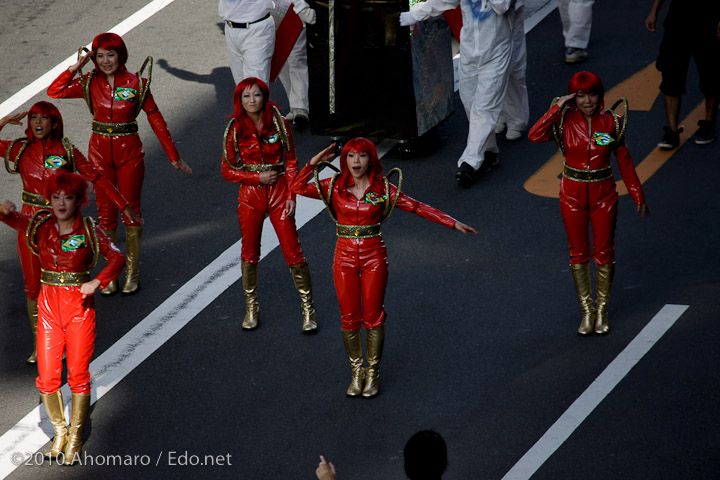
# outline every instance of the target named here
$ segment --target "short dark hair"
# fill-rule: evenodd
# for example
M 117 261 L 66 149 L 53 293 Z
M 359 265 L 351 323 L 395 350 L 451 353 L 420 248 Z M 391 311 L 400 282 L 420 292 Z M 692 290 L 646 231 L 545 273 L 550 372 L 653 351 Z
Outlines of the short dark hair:
M 438 433 L 432 430 L 424 430 L 416 433 L 409 439 L 404 448 L 404 467 L 406 475 L 412 480 L 439 480 L 447 467 L 447 448 L 443 437 Z

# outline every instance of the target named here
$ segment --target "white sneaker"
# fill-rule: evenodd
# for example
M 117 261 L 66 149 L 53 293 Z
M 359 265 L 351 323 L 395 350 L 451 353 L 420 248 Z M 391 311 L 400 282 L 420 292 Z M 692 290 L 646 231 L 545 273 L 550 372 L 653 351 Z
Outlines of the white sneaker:
M 522 131 L 520 131 L 508 128 L 508 129 L 505 135 L 506 140 L 510 141 L 514 141 L 519 140 L 522 136 Z
M 495 126 L 494 133 L 496 134 L 500 134 L 504 131 L 506 127 L 505 123 L 499 123 Z
M 565 62 L 570 64 L 575 63 L 579 63 L 584 61 L 588 59 L 588 54 L 584 49 L 578 48 L 574 48 L 568 47 L 565 51 Z
M 293 122 L 293 121 L 295 118 L 295 113 L 292 109 L 290 112 L 285 115 L 285 119 L 289 122 Z

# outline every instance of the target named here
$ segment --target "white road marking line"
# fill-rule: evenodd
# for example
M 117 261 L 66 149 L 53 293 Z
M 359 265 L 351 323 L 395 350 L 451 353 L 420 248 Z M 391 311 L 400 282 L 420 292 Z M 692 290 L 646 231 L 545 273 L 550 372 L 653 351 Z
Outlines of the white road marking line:
M 57 76 L 77 61 L 77 53 L 74 53 L 55 67 L 22 89 L 5 101 L 0 104 L 0 118 L 5 117 L 19 108 L 39 93 L 45 90 Z M 122 36 L 176 0 L 154 0 L 108 31 Z M 90 48 L 90 43 L 85 48 Z
M 536 443 L 511 469 L 502 480 L 528 480 L 559 447 L 564 443 L 575 430 L 670 328 L 690 306 L 684 305 L 665 305 L 643 329 L 576 400 Z
M 531 15 L 525 19 L 524 25 L 524 29 L 526 34 L 528 33 L 536 26 L 551 12 L 557 7 L 557 0 L 548 0 L 547 3 Z

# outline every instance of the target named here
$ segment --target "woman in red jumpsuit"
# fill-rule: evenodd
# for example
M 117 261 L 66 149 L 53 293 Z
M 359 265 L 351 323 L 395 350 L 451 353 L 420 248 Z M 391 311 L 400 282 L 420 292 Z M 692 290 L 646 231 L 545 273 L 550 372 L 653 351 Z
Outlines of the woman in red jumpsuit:
M 63 135 L 63 120 L 57 108 L 51 103 L 42 101 L 33 105 L 28 112 L 21 112 L 0 119 L 0 131 L 7 124 L 21 125 L 21 120 L 27 116 L 28 123 L 25 137 L 10 141 L 0 140 L 0 155 L 4 157 L 7 171 L 12 174 L 19 174 L 23 184 L 22 203 L 22 214 L 31 215 L 48 206 L 43 193 L 44 184 L 50 177 L 61 171 L 76 171 L 87 180 L 93 183 L 97 192 L 101 192 L 129 217 L 136 218 L 127 201 L 106 178 L 102 176 L 72 144 Z M 38 257 L 33 254 L 26 244 L 24 232 L 18 232 L 17 248 L 23 272 L 28 312 L 34 341 L 36 345 L 37 317 L 37 301 L 40 290 L 40 265 Z M 37 363 L 36 347 L 27 361 L 28 365 Z
M 146 112 L 149 123 L 175 168 L 189 174 L 191 170 L 181 158 L 172 140 L 165 121 L 154 100 L 149 88 L 151 78 L 141 78 L 141 74 L 130 73 L 125 66 L 128 56 L 127 49 L 121 37 L 113 33 L 104 33 L 95 37 L 92 44 L 92 51 L 86 54 L 53 81 L 47 92 L 51 98 L 85 98 L 93 118 L 92 131 L 88 152 L 89 161 L 116 186 L 130 204 L 132 210 L 141 215 L 141 192 L 145 171 L 144 156 L 136 119 L 142 109 Z M 142 221 L 123 215 L 122 219 L 126 229 L 127 272 L 122 294 L 135 294 L 139 288 L 139 260 L 142 237 Z M 110 199 L 102 192 L 96 192 L 99 223 L 108 236 L 117 244 L 118 211 Z M 75 74 L 92 58 L 95 65 L 95 70 L 76 79 Z M 110 295 L 117 291 L 117 285 L 114 281 L 102 294 Z
M 440 211 L 398 192 L 397 188 L 387 181 L 373 143 L 363 138 L 354 138 L 345 144 L 340 157 L 340 172 L 333 178 L 320 181 L 320 185 L 308 182 L 317 164 L 333 158 L 334 144 L 311 159 L 290 186 L 295 193 L 317 199 L 323 198 L 336 224 L 338 240 L 336 244 L 333 268 L 333 277 L 341 314 L 342 335 L 352 372 L 352 379 L 346 394 L 351 397 L 375 397 L 379 391 L 379 369 L 385 337 L 384 326 L 385 318 L 384 299 L 388 275 L 388 262 L 385 244 L 382 238 L 380 225 L 389 215 L 388 205 L 392 205 L 467 235 L 470 232 L 477 234 L 475 230 Z M 360 326 L 366 327 L 368 369 L 364 370 Z
M 577 334 L 608 334 L 608 306 L 615 268 L 614 243 L 618 197 L 611 161 L 611 152 L 615 153 L 622 177 L 641 217 L 649 215 L 642 189 L 623 135 L 624 127 L 622 119 L 610 111 L 604 111 L 604 87 L 599 77 L 591 72 L 579 72 L 570 79 L 567 95 L 559 98 L 546 114 L 530 129 L 529 138 L 534 143 L 549 141 L 555 137 L 566 159 L 560 189 L 560 208 L 569 243 L 570 266 L 583 316 Z M 593 305 L 589 263 L 591 252 L 596 265 L 597 310 Z M 592 251 L 590 241 L 589 228 L 592 230 Z
M 31 216 L 16 212 L 13 204 L 7 200 L 0 205 L 0 220 L 22 233 L 26 231 L 26 242 L 33 253 L 39 257 L 42 283 L 39 297 L 38 348 L 38 375 L 36 382 L 55 433 L 51 448 L 43 454 L 54 458 L 59 456 L 67 464 L 77 463 L 82 445 L 82 434 L 90 404 L 90 382 L 89 363 L 94 349 L 95 331 L 95 313 L 93 293 L 99 288 L 103 288 L 120 273 L 124 265 L 124 257 L 92 219 L 82 216 L 79 208 L 86 200 L 87 182 L 77 174 L 62 172 L 52 176 L 45 183 L 45 196 L 53 211 L 42 210 Z M 67 380 L 72 392 L 71 425 L 67 429 L 62 396 L 60 390 L 64 351 L 66 351 Z M 100 254 L 108 258 L 106 267 L 92 280 L 90 273 Z
M 291 272 L 295 286 L 300 295 L 303 318 L 302 332 L 308 334 L 317 332 L 317 324 L 312 295 L 312 286 L 309 268 L 302 250 L 294 220 L 295 208 L 295 195 L 287 187 L 298 171 L 293 139 L 288 123 L 281 115 L 276 105 L 269 100 L 269 89 L 263 81 L 254 77 L 249 77 L 240 82 L 235 88 L 233 100 L 235 108 L 234 115 L 226 128 L 223 146 L 222 176 L 227 181 L 240 183 L 238 198 L 238 216 L 242 237 L 241 257 L 243 286 L 246 303 L 246 314 L 242 325 L 242 329 L 251 330 L 257 328 L 259 321 L 259 304 L 257 298 L 258 268 L 263 220 L 268 216 L 276 232 L 284 258 Z

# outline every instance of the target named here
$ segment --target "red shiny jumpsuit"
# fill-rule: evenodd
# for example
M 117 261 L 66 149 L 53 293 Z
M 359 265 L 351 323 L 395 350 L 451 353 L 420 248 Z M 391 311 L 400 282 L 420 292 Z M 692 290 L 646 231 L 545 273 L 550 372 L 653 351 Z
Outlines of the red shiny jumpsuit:
M 90 394 L 89 362 L 94 349 L 95 331 L 95 317 L 94 296 L 83 298 L 79 286 L 53 286 L 43 282 L 40 292 L 38 307 L 38 373 L 36 384 L 40 393 L 48 395 L 56 392 L 61 386 L 62 363 L 63 351 L 67 353 L 67 380 L 72 392 L 78 394 Z M 35 233 L 34 242 L 38 247 L 40 265 L 45 270 L 53 272 L 83 272 L 89 270 L 93 260 L 93 254 L 80 214 L 75 221 L 72 232 L 61 236 L 54 218 L 41 224 Z M 120 273 L 125 263 L 122 253 L 115 247 L 98 226 L 95 230 L 99 253 L 107 257 L 107 265 L 95 278 L 100 281 L 102 289 Z M 20 232 L 26 232 L 31 216 L 13 212 L 6 216 L 0 216 L 0 220 Z M 79 248 L 69 248 L 67 240 L 74 236 L 82 236 L 84 240 Z
M 59 171 L 72 169 L 68 162 L 67 153 L 61 141 L 53 138 L 49 138 L 43 141 L 31 139 L 29 143 L 23 152 L 16 167 L 21 178 L 24 191 L 42 197 L 44 181 Z M 106 177 L 100 174 L 88 161 L 79 150 L 73 147 L 74 165 L 78 173 L 85 179 L 94 184 L 96 197 L 100 192 L 121 210 L 129 204 Z M 17 247 L 23 272 L 25 292 L 28 299 L 37 300 L 40 292 L 40 263 L 38 257 L 31 252 L 27 245 L 24 231 L 18 232 Z M 0 140 L 0 156 L 5 156 L 12 164 L 17 160 L 17 156 L 22 146 L 22 142 L 15 142 L 11 152 L 7 152 L 11 141 Z M 40 207 L 23 202 L 21 213 L 28 215 L 32 215 L 42 208 L 49 208 L 48 206 Z
M 288 266 L 296 266 L 305 262 L 295 223 L 294 217 L 287 218 L 284 213 L 285 204 L 287 200 L 295 201 L 296 196 L 288 187 L 297 174 L 298 168 L 292 136 L 288 122 L 284 119 L 290 147 L 285 152 L 280 139 L 280 132 L 275 132 L 261 138 L 255 132 L 246 142 L 240 133 L 236 133 L 237 123 L 233 123 L 228 132 L 226 150 L 229 162 L 233 165 L 237 165 L 235 138 L 239 139 L 237 148 L 243 164 L 281 164 L 285 159 L 285 175 L 279 175 L 276 183 L 269 185 L 260 184 L 259 173 L 232 169 L 223 159 L 222 164 L 222 175 L 225 180 L 240 183 L 238 198 L 238 217 L 242 238 L 241 257 L 244 262 L 254 264 L 259 263 L 262 227 L 265 216 L 269 216 L 278 238 L 285 261 Z
M 341 314 L 342 330 L 351 331 L 360 329 L 361 325 L 368 329 L 381 326 L 385 320 L 384 299 L 388 276 L 388 261 L 386 247 L 381 235 L 363 239 L 337 238 L 333 267 L 333 277 Z M 331 204 L 338 223 L 344 225 L 374 225 L 381 221 L 385 207 L 384 203 L 374 203 L 364 200 L 375 193 L 379 196 L 385 195 L 385 185 L 376 177 L 366 191 L 363 200 L 359 200 L 346 188 L 341 188 L 337 182 L 334 186 L 331 198 Z M 457 220 L 438 210 L 401 193 L 396 205 L 399 209 L 410 212 L 449 228 L 453 228 Z M 320 199 L 316 184 L 307 182 L 313 174 L 314 167 L 307 165 L 298 175 L 292 184 L 293 192 L 315 199 Z M 321 180 L 321 188 L 327 194 L 331 179 Z M 397 191 L 395 185 L 390 185 L 390 198 L 394 199 Z
M 118 186 L 118 190 L 128 201 L 132 210 L 141 215 L 141 192 L 145 170 L 142 143 L 138 134 L 124 135 L 106 135 L 93 132 L 89 143 L 88 156 L 90 161 L 109 181 Z M 109 84 L 104 73 L 95 71 L 90 86 L 90 94 L 95 121 L 106 123 L 126 123 L 135 121 L 137 114 L 137 103 L 139 99 L 139 76 L 130 72 L 122 65 L 114 75 L 114 89 Z M 180 161 L 180 156 L 173 142 L 165 121 L 156 104 L 150 91 L 148 91 L 142 108 L 146 113 L 150 124 L 171 162 Z M 66 70 L 52 82 L 47 92 L 51 98 L 84 98 L 84 93 L 80 78 L 73 80 L 75 73 Z M 104 191 L 96 192 L 96 200 L 100 225 L 106 230 L 115 230 L 118 224 L 118 212 L 111 200 Z M 123 224 L 131 226 L 141 225 L 123 215 Z
M 617 194 L 615 178 L 594 182 L 581 182 L 563 176 L 561 181 L 560 196 L 561 213 L 568 238 L 571 264 L 586 264 L 591 256 L 589 225 L 592 230 L 592 257 L 598 265 L 614 264 L 614 238 L 617 214 Z M 632 159 L 623 138 L 617 146 L 614 141 L 607 144 L 602 134 L 608 134 L 614 138 L 616 126 L 611 112 L 597 110 L 591 119 L 592 131 L 588 129 L 588 123 L 580 110 L 572 109 L 567 113 L 562 134 L 562 142 L 565 153 L 565 165 L 580 170 L 598 170 L 611 166 L 611 152 L 615 152 L 622 177 L 634 202 L 639 205 L 645 202 L 642 187 L 635 170 Z M 553 139 L 552 126 L 558 126 L 561 119 L 561 109 L 554 104 L 549 110 L 531 129 L 528 135 L 531 142 L 540 143 Z

